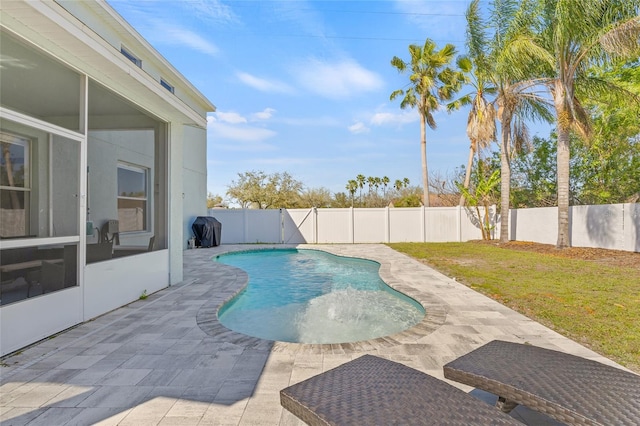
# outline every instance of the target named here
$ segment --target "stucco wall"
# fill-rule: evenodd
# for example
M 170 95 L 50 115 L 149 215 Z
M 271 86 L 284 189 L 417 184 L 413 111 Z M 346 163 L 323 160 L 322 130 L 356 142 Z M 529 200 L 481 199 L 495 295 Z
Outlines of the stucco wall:
M 191 226 L 197 216 L 207 216 L 206 200 L 207 188 L 207 161 L 205 153 L 207 148 L 206 130 L 189 126 L 184 126 L 183 159 L 183 237 L 181 241 L 184 250 L 187 246 L 187 241 L 192 235 Z

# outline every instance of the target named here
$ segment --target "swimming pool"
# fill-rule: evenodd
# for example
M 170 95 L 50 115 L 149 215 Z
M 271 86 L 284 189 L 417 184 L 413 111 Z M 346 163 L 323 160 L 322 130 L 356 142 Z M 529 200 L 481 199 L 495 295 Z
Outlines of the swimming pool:
M 243 269 L 249 276 L 248 286 L 229 302 L 223 305 L 218 312 L 219 321 L 227 328 L 248 335 L 265 339 L 287 342 L 316 343 L 344 343 L 371 339 L 397 333 L 413 326 L 423 319 L 425 312 L 421 305 L 407 296 L 392 289 L 383 282 L 378 273 L 379 263 L 367 260 L 337 256 L 318 250 L 275 249 L 271 250 L 255 250 L 224 254 L 216 257 L 216 261 Z

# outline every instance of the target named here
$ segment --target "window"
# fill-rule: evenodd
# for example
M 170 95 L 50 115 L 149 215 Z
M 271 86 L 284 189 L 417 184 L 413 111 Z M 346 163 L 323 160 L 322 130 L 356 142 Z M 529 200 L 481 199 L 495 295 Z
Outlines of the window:
M 171 85 L 165 80 L 161 78 L 160 82 L 162 86 L 163 87 L 169 91 L 169 92 L 174 93 L 174 87 Z
M 30 157 L 29 152 L 30 144 L 29 140 L 8 133 L 0 132 L 0 145 L 1 149 L 0 168 L 0 208 L 2 219 L 0 226 L 0 237 L 5 238 L 27 236 L 29 232 L 29 218 L 30 182 Z
M 137 57 L 125 48 L 121 46 L 121 53 L 128 59 L 141 69 L 142 67 L 142 60 Z
M 119 163 L 117 172 L 119 232 L 124 232 L 147 231 L 148 202 L 148 169 L 143 167 L 121 163 Z

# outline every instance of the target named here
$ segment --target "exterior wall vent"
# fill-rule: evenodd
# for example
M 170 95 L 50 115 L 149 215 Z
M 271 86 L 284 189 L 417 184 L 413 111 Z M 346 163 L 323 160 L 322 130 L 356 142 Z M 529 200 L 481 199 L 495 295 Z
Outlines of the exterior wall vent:
M 128 59 L 141 69 L 142 67 L 142 60 L 137 57 L 128 50 L 125 47 L 121 46 L 121 53 Z
M 161 86 L 168 90 L 169 92 L 174 93 L 174 87 L 165 80 L 161 78 L 160 81 Z

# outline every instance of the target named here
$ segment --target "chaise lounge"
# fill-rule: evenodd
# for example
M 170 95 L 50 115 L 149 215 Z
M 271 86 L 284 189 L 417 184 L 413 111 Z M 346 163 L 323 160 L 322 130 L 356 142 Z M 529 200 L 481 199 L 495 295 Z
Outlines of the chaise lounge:
M 500 341 L 493 341 L 443 366 L 445 377 L 498 395 L 497 409 L 451 385 L 407 366 L 370 355 L 366 355 L 282 390 L 280 404 L 309 425 L 402 424 L 448 424 L 452 425 L 521 424 L 501 411 L 508 412 L 520 403 L 567 424 L 584 425 L 640 425 L 640 375 L 594 361 L 560 352 L 529 345 Z
M 401 364 L 371 355 L 365 355 L 343 365 L 281 390 L 281 405 L 309 425 L 389 425 L 393 424 L 412 425 L 522 425 L 516 420 L 492 406 L 443 381 Z
M 449 363 L 444 366 L 444 377 L 499 395 L 498 407 L 507 412 L 520 403 L 566 424 L 583 425 L 640 425 L 640 376 L 630 372 L 580 357 L 535 346 L 495 340 Z

